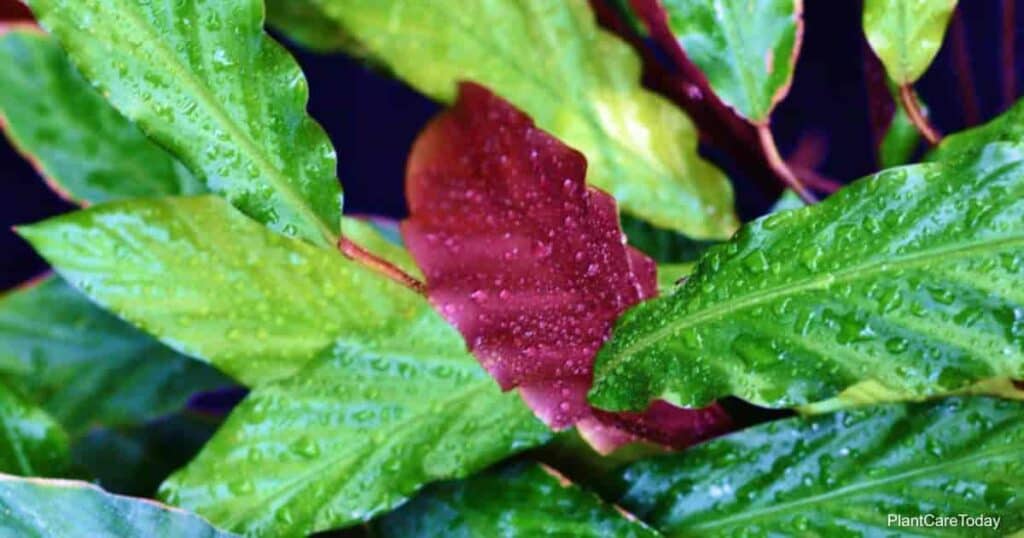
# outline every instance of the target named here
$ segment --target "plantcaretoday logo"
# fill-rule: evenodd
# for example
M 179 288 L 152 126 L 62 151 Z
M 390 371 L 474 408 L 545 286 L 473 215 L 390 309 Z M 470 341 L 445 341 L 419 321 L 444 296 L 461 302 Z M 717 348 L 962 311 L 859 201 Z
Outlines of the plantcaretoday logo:
M 943 528 L 986 528 L 998 531 L 1002 516 L 977 515 L 964 514 L 946 515 L 927 514 L 912 516 L 890 513 L 887 517 L 887 527 Z

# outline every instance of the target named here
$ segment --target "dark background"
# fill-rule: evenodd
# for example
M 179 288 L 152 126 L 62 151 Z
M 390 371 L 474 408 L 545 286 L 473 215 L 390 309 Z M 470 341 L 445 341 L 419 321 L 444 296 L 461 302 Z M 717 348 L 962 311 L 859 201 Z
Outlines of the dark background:
M 400 83 L 379 74 L 344 56 L 317 56 L 290 46 L 309 79 L 311 90 L 310 113 L 325 126 L 339 154 L 339 175 L 345 186 L 346 212 L 379 214 L 401 217 L 405 210 L 402 187 L 405 158 L 415 136 L 440 107 Z M 793 88 L 773 116 L 773 128 L 784 156 L 793 149 L 801 137 L 810 137 L 824 143 L 819 173 L 846 182 L 875 171 L 863 70 L 864 43 L 860 27 L 860 2 L 852 0 L 805 0 L 806 33 Z M 49 191 L 26 162 L 12 150 L 5 139 L 0 139 L 0 175 L 4 187 L 0 205 L 0 291 L 44 271 L 47 265 L 8 229 L 11 225 L 32 222 L 72 209 Z M 981 119 L 989 119 L 1004 109 L 1000 61 L 1001 20 L 1000 0 L 963 0 L 960 8 Z M 943 50 L 917 88 L 932 110 L 934 123 L 944 132 L 955 132 L 967 124 L 955 69 L 954 40 L 947 37 Z M 740 177 L 735 177 L 737 204 L 742 216 L 747 220 L 763 212 L 774 201 Z M 1016 10 L 1017 44 L 1021 43 L 1022 1 Z M 1016 73 L 1020 73 L 1022 54 L 1018 54 Z M 721 161 L 720 155 L 708 153 L 713 159 Z M 729 162 L 719 163 L 732 170 Z

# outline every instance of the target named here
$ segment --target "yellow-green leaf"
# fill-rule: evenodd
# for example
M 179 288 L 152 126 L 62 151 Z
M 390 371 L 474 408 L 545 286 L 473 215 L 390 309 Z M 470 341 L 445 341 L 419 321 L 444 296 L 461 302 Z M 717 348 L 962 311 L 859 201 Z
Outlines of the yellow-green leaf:
M 862 23 L 868 42 L 882 62 L 890 78 L 898 84 L 911 84 L 923 75 L 941 47 L 948 23 L 957 5 L 957 0 L 864 0 L 863 18 Z

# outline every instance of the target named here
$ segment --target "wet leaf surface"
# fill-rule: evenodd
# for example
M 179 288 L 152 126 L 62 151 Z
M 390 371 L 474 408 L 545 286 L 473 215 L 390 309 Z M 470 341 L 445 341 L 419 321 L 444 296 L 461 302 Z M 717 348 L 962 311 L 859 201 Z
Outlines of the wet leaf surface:
M 903 0 L 865 0 L 862 22 L 867 40 L 884 65 L 889 76 L 899 85 L 913 83 L 924 74 L 941 47 L 947 26 L 958 0 L 917 0 L 910 2 Z
M 402 224 L 403 238 L 426 276 L 429 296 L 437 309 L 461 332 L 472 352 L 506 390 L 519 387 L 528 403 L 546 423 L 560 429 L 579 422 L 582 433 L 603 451 L 629 439 L 607 427 L 639 434 L 669 445 L 684 446 L 722 429 L 728 418 L 717 408 L 692 413 L 658 403 L 648 413 L 617 417 L 593 412 L 584 398 L 591 381 L 593 355 L 608 334 L 612 322 L 624 309 L 656 293 L 654 262 L 625 244 L 614 201 L 605 193 L 585 186 L 585 157 L 534 126 L 530 119 L 503 100 L 476 84 L 463 84 L 457 106 L 434 121 L 416 142 L 408 167 L 407 188 L 411 217 Z
M 1024 404 L 985 398 L 954 398 L 934 403 L 909 405 L 888 405 L 821 416 L 809 420 L 794 418 L 758 426 L 709 442 L 680 454 L 661 456 L 627 466 L 620 474 L 618 503 L 668 536 L 884 536 L 895 532 L 901 536 L 1004 536 L 1024 527 L 1024 451 Z M 890 514 L 906 516 L 987 516 L 1001 518 L 998 529 L 978 527 L 894 527 L 887 521 Z
M 29 3 L 41 25 L 57 37 L 77 67 L 116 108 L 205 181 L 210 190 L 223 194 L 245 213 L 285 234 L 328 245 L 334 244 L 340 223 L 341 196 L 335 170 L 336 154 L 323 130 L 305 112 L 309 87 L 293 58 L 263 31 L 264 5 L 258 0 L 190 0 L 182 2 L 137 2 L 126 0 L 34 0 Z
M 821 409 L 857 403 L 912 399 L 967 389 L 981 381 L 1024 376 L 1024 297 L 1018 292 L 1024 272 L 1024 148 L 998 142 L 954 160 L 893 169 L 859 181 L 814 207 L 778 213 L 749 224 L 730 243 L 710 249 L 686 284 L 670 296 L 642 304 L 625 315 L 598 356 L 592 403 L 611 409 L 641 409 L 658 397 L 685 406 L 701 406 L 729 394 L 769 408 L 803 405 L 839 397 Z
M 655 531 L 604 503 L 596 496 L 573 485 L 564 483 L 535 464 L 519 464 L 481 474 L 463 481 L 440 484 L 431 487 L 408 504 L 374 524 L 374 531 L 383 538 L 502 536 L 507 538 L 560 537 L 591 537 L 652 538 L 660 535 Z

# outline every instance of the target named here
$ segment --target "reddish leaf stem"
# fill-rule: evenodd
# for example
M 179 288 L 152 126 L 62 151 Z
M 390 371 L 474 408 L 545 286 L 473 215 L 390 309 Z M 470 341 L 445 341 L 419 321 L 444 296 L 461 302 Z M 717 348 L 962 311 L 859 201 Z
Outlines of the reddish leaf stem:
M 769 125 L 765 123 L 756 126 L 762 150 L 769 165 L 775 174 L 780 178 L 807 204 L 813 204 L 818 201 L 816 197 L 796 176 L 780 155 Z
M 908 84 L 902 84 L 899 88 L 899 93 L 900 99 L 907 113 L 910 120 L 930 145 L 936 145 L 940 142 L 942 137 L 938 130 L 933 126 L 924 115 L 921 109 L 912 87 Z
M 959 92 L 964 112 L 965 123 L 969 126 L 978 124 L 980 120 L 980 115 L 972 70 L 965 25 L 962 13 L 958 8 L 954 15 L 951 27 L 952 57 L 957 76 Z
M 341 253 L 350 259 L 400 284 L 421 295 L 427 294 L 425 284 L 388 261 L 381 258 L 345 237 L 341 237 L 338 242 L 338 247 Z
M 1016 70 L 1015 51 L 1016 31 L 1015 8 L 1015 0 L 1003 0 L 1001 17 L 1002 23 L 1002 37 L 1001 50 L 1003 90 L 1003 98 L 1006 106 L 1012 105 L 1016 97 L 1017 92 L 1016 83 Z

